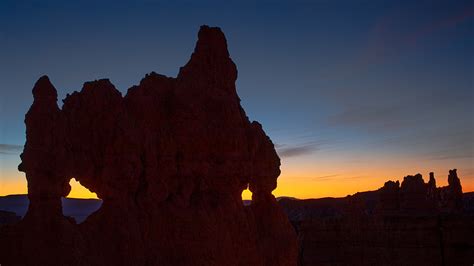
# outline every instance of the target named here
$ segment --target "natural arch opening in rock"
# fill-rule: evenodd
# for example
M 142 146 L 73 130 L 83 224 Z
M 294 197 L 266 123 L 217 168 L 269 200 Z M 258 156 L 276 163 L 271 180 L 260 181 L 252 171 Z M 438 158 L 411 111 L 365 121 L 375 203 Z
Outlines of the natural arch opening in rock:
M 96 193 L 92 192 L 88 189 L 80 184 L 76 179 L 72 178 L 70 181 L 71 190 L 67 197 L 68 198 L 62 198 L 62 204 L 63 214 L 66 216 L 73 217 L 77 223 L 81 223 L 86 220 L 89 215 L 96 211 L 100 208 L 102 204 L 102 200 L 98 198 Z
M 87 188 L 85 187 L 81 184 L 75 178 L 71 178 L 70 182 L 69 183 L 71 187 L 71 190 L 67 197 L 68 198 L 72 198 L 91 199 L 98 199 L 97 194 L 91 191 Z
M 250 205 L 252 198 L 252 193 L 248 188 L 244 190 L 243 190 L 242 194 L 242 198 L 244 205 Z

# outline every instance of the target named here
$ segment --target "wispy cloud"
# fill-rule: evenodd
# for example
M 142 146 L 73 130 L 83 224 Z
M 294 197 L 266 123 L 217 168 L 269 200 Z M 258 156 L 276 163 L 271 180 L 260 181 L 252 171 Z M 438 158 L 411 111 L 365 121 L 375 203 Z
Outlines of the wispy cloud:
M 443 149 L 431 152 L 430 160 L 443 160 L 466 159 L 470 159 L 468 158 L 474 159 L 474 139 L 473 134 L 469 136 L 464 136 L 465 141 L 458 143 L 450 143 L 451 145 Z M 458 134 L 457 137 L 462 139 L 463 135 Z
M 353 179 L 366 178 L 366 176 L 361 176 L 363 175 L 357 176 L 345 176 L 341 174 L 334 174 L 330 175 L 319 176 L 312 178 L 315 181 L 324 181 L 343 180 L 348 180 Z
M 355 126 L 357 127 L 362 126 L 374 129 L 389 130 L 409 125 L 414 121 L 411 121 L 407 112 L 401 105 L 397 106 L 360 106 L 349 108 L 347 108 L 341 112 L 331 116 L 328 119 L 329 124 L 335 126 Z
M 404 16 L 408 20 L 413 16 L 413 12 L 408 12 L 410 10 L 396 9 L 391 13 L 381 17 L 374 26 L 372 35 L 366 49 L 362 54 L 356 64 L 359 70 L 367 70 L 370 65 L 380 63 L 391 59 L 388 57 L 393 57 L 398 56 L 406 52 L 407 50 L 415 48 L 418 43 L 429 36 L 446 29 L 452 28 L 466 21 L 474 16 L 474 9 L 471 3 L 456 12 L 445 12 L 440 16 L 434 16 L 427 19 L 423 19 L 402 31 L 398 30 L 400 22 L 400 16 Z
M 341 176 L 338 174 L 334 174 L 330 175 L 327 175 L 314 177 L 313 179 L 318 180 L 322 180 L 333 179 L 338 176 Z
M 22 145 L 4 144 L 0 144 L 0 154 L 11 155 L 15 155 L 21 153 L 23 146 Z
M 290 147 L 282 148 L 278 150 L 278 154 L 282 157 L 291 157 L 304 155 L 313 153 L 314 151 L 318 150 L 318 148 L 312 145 L 307 145 L 309 146 L 302 146 Z
M 462 155 L 463 154 L 459 155 L 444 156 L 434 157 L 433 156 L 433 160 L 445 160 L 462 159 L 473 158 L 474 160 L 474 155 L 472 154 Z
M 403 39 L 404 42 L 410 44 L 414 44 L 421 38 L 434 32 L 447 28 L 453 27 L 462 22 L 474 16 L 474 8 L 471 6 L 466 6 L 464 10 L 459 13 L 451 15 L 451 16 L 440 19 L 426 25 L 424 25 Z
M 297 145 L 279 144 L 275 145 L 279 156 L 284 157 L 292 157 L 305 155 L 313 153 L 321 149 L 321 143 L 315 142 L 306 142 L 308 143 L 296 144 Z

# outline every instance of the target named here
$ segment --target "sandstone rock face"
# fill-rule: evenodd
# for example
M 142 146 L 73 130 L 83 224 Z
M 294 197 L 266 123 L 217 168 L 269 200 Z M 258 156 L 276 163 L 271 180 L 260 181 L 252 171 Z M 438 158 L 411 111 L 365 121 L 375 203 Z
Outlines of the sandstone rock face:
M 0 241 L 0 262 L 4 265 L 297 265 L 297 247 L 296 234 L 271 192 L 276 188 L 280 161 L 271 142 L 258 122 L 250 122 L 240 104 L 235 85 L 237 70 L 229 55 L 224 34 L 217 28 L 202 26 L 199 32 L 198 41 L 190 60 L 180 71 L 176 79 L 153 73 L 147 75 L 124 96 L 106 79 L 85 83 L 81 91 L 67 96 L 61 109 L 57 106 L 57 92 L 47 77 L 40 78 L 33 89 L 34 101 L 26 116 L 27 140 L 19 169 L 27 174 L 30 205 L 25 217 L 18 225 L 2 229 Z M 69 180 L 73 177 L 103 200 L 102 207 L 80 224 L 62 214 L 60 200 L 70 192 Z M 251 206 L 243 206 L 241 192 L 248 187 L 253 194 Z

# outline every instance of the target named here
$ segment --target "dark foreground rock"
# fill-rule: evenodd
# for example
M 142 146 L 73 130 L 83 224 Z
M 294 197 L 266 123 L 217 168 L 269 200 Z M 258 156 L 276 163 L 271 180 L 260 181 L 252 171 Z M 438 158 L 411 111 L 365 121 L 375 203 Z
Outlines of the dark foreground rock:
M 299 265 L 471 265 L 474 261 L 474 214 L 472 210 L 472 193 L 467 193 L 463 196 L 460 182 L 455 170 L 451 170 L 448 179 L 449 186 L 437 188 L 433 173 L 428 183 L 424 183 L 421 175 L 407 176 L 402 183 L 389 181 L 380 190 L 359 193 L 343 198 L 330 198 L 303 200 L 281 199 L 279 203 L 288 215 L 298 234 L 299 248 Z
M 16 214 L 17 213 L 6 211 L 0 210 L 0 226 L 6 224 L 12 224 L 17 222 L 20 221 L 21 217 Z
M 363 219 L 355 219 L 347 217 L 339 218 L 323 218 L 296 222 L 300 247 L 299 265 L 471 265 L 474 257 L 474 217 L 453 215 L 455 216 L 401 216 L 367 217 Z
M 181 69 L 176 79 L 153 73 L 146 76 L 124 96 L 106 79 L 85 83 L 82 90 L 67 96 L 61 110 L 57 104 L 57 92 L 46 76 L 39 79 L 33 89 L 34 101 L 25 118 L 27 139 L 19 169 L 27 174 L 29 206 L 24 219 L 16 225 L 2 227 L 0 234 L 0 264 L 5 265 L 297 265 L 297 242 L 294 230 L 271 192 L 276 188 L 280 162 L 273 145 L 258 122 L 250 122 L 240 104 L 235 85 L 237 70 L 229 55 L 225 38 L 220 29 L 203 26 L 200 30 L 197 44 L 189 62 Z M 69 180 L 73 177 L 103 200 L 102 207 L 80 224 L 62 214 L 61 199 L 70 192 Z M 248 187 L 252 193 L 252 203 L 248 206 L 242 205 L 241 192 Z

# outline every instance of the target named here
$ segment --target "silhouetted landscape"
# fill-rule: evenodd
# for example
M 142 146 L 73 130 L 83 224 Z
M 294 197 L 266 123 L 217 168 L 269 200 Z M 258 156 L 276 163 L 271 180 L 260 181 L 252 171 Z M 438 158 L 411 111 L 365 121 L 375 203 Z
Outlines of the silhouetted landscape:
M 19 170 L 25 172 L 28 183 L 28 210 L 20 222 L 2 227 L 0 235 L 0 261 L 6 265 L 294 265 L 297 260 L 297 237 L 289 221 L 272 194 L 277 184 L 276 180 L 280 173 L 280 160 L 271 141 L 258 122 L 250 122 L 241 106 L 235 87 L 237 70 L 228 53 L 226 39 L 220 29 L 202 26 L 199 32 L 197 44 L 189 62 L 181 69 L 176 79 L 153 73 L 147 75 L 138 85 L 129 89 L 125 97 L 106 79 L 85 83 L 82 90 L 67 96 L 61 110 L 57 104 L 57 91 L 46 76 L 40 77 L 33 89 L 34 102 L 26 115 L 26 141 Z M 80 224 L 73 218 L 64 215 L 63 209 L 74 211 L 77 201 L 61 200 L 72 190 L 68 182 L 73 177 L 103 200 L 101 207 Z M 243 190 L 248 188 L 252 193 L 252 203 L 244 207 L 241 196 Z
M 420 174 L 405 177 L 402 183 L 389 181 L 379 190 L 358 193 L 342 198 L 328 198 L 303 200 L 283 199 L 279 201 L 297 231 L 299 246 L 299 265 L 465 265 L 471 263 L 474 253 L 474 192 L 462 193 L 461 184 L 456 174 L 456 170 L 451 170 L 448 178 L 449 186 L 437 188 L 433 173 L 430 174 L 429 182 L 425 184 Z
M 421 175 L 409 176 L 405 177 L 401 185 L 397 182 L 389 181 L 379 190 L 358 193 L 342 198 L 326 198 L 301 200 L 287 197 L 277 198 L 278 203 L 287 215 L 298 236 L 298 265 L 346 265 L 350 264 L 363 265 L 377 264 L 394 265 L 420 264 L 441 265 L 468 265 L 474 252 L 474 192 L 462 193 L 460 181 L 457 177 L 456 172 L 452 171 L 449 177 L 451 181 L 447 187 L 436 188 L 434 175 L 430 174 L 430 181 L 426 183 L 422 182 Z M 28 195 L 12 195 L 0 198 L 0 224 L 17 224 L 25 214 L 28 207 Z M 80 224 L 90 215 L 99 209 L 102 203 L 101 199 L 78 199 L 62 198 L 63 215 L 72 218 Z M 252 202 L 244 199 L 243 206 L 249 206 Z
M 105 265 L 188 266 L 439 265 L 474 266 L 474 142 L 473 103 L 474 1 L 278 1 L 250 2 L 110 1 L 8 1 L 0 2 L 1 82 L 0 103 L 0 266 L 94 266 Z

